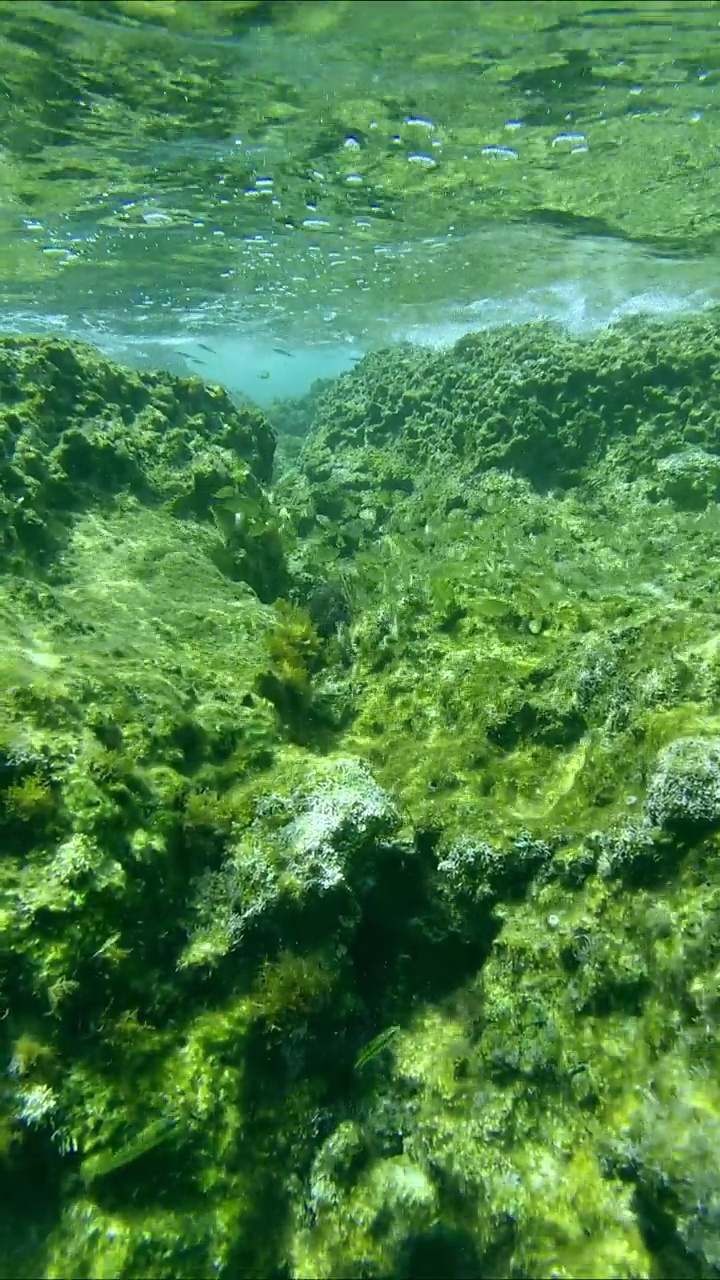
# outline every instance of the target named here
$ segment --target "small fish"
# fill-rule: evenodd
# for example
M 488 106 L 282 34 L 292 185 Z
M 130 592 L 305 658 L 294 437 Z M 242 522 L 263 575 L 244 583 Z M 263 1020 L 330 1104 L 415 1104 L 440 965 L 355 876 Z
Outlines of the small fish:
M 262 370 L 259 375 L 260 379 L 265 380 L 269 379 L 271 373 L 267 370 Z
M 196 357 L 189 353 L 178 349 L 177 353 L 187 360 L 200 365 L 204 365 L 207 363 L 201 359 Z
M 197 341 L 197 346 L 207 352 L 212 354 L 216 354 L 216 350 L 210 346 L 202 342 Z
M 351 541 L 356 540 L 360 540 L 366 532 L 366 527 L 362 521 L 356 519 L 346 522 L 343 527 L 342 533 Z
M 314 551 L 313 556 L 314 561 L 319 565 L 323 565 L 327 563 L 331 563 L 336 560 L 340 553 L 339 548 L 332 545 L 321 545 Z
M 236 515 L 241 515 L 245 521 L 251 521 L 268 518 L 268 508 L 262 501 L 238 490 L 230 486 L 226 486 L 213 495 L 214 500 L 217 504 L 216 511 L 221 510 Z
M 295 358 L 292 352 L 280 346 L 275 346 L 277 347 L 273 347 L 273 351 L 289 358 Z
M 371 1040 L 360 1053 L 355 1062 L 355 1069 L 359 1070 L 386 1048 L 394 1038 L 400 1030 L 400 1025 L 391 1025 Z
M 177 1120 L 171 1116 L 164 1116 L 150 1123 L 145 1129 L 124 1145 L 114 1150 L 109 1147 L 103 1148 L 85 1157 L 80 1164 L 80 1175 L 85 1184 L 89 1185 L 116 1171 L 134 1163 L 146 1153 L 153 1150 L 170 1139 L 178 1136 Z

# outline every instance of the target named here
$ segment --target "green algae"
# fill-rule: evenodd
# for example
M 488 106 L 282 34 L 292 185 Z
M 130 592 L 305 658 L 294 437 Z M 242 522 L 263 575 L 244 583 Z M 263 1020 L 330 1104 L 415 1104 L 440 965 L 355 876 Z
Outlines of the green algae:
M 715 569 L 720 555 L 711 459 L 718 455 L 714 369 L 718 318 L 712 313 L 681 324 L 625 326 L 580 343 L 543 327 L 472 338 L 450 354 L 384 353 L 318 396 L 310 438 L 273 491 L 256 475 L 250 560 L 273 567 L 261 535 L 282 508 L 283 591 L 269 599 L 219 553 L 213 506 L 236 495 L 187 477 L 216 434 L 211 391 L 158 376 L 157 395 L 187 424 L 188 406 L 203 405 L 181 452 L 145 462 L 142 481 L 68 470 L 56 454 L 61 529 L 43 551 L 11 534 L 2 584 L 0 1018 L 0 1176 L 17 1225 L 1 1247 L 18 1275 L 414 1275 L 426 1255 L 438 1275 L 714 1275 L 717 1174 L 709 1138 L 717 1119 L 719 678 Z M 129 375 L 65 343 L 66 395 L 82 437 L 91 396 Z M 30 395 L 9 464 L 23 478 L 38 466 L 22 443 L 43 429 L 51 453 L 64 431 L 33 419 Z M 521 362 L 536 402 L 512 401 L 524 453 L 505 438 L 509 390 Z M 6 368 L 43 368 L 55 348 L 28 340 L 5 350 Z M 342 565 L 344 604 L 327 594 L 328 563 Z M 238 447 L 244 477 L 264 467 L 246 438 Z M 410 372 L 427 399 L 402 416 Z M 56 499 L 41 486 L 34 511 L 46 522 Z M 29 1194 L 38 1163 L 46 1172 L 42 1207 Z M 539 451 L 554 422 L 560 441 L 550 460 Z M 442 389 L 455 377 L 451 432 Z M 493 402 L 504 421 L 480 430 Z M 129 416 L 128 453 L 141 427 Z M 340 562 L 322 551 L 343 539 Z

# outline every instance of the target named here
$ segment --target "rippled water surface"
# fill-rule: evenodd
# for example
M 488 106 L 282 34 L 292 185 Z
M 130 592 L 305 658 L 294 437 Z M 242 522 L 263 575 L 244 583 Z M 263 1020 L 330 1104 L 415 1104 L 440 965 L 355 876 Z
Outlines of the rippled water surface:
M 580 327 L 625 309 L 696 307 L 715 298 L 720 199 L 718 100 L 720 9 L 717 3 L 455 2 L 354 0 L 266 3 L 177 0 L 3 0 L 0 4 L 0 278 L 5 328 L 62 328 L 179 368 L 200 361 L 229 381 L 240 357 L 254 368 L 245 389 L 277 394 L 290 376 L 287 355 L 322 346 L 327 367 L 394 335 L 439 342 L 468 327 L 519 315 L 558 314 Z

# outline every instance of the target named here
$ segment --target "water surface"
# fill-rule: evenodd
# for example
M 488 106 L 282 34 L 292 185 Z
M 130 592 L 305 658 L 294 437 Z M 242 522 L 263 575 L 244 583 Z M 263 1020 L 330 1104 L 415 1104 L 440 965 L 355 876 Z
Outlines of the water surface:
M 306 386 L 319 363 L 331 374 L 360 351 L 401 336 L 428 343 L 447 341 L 469 327 L 541 314 L 557 315 L 576 327 L 596 324 L 627 310 L 697 308 L 716 298 L 720 157 L 717 127 L 720 11 L 715 3 L 431 3 L 427 0 L 190 3 L 117 0 L 45 3 L 5 0 L 0 5 L 0 280 L 4 328 L 66 330 L 95 340 L 128 360 L 201 372 L 264 399 Z M 296 352 L 319 346 L 306 370 L 274 350 L 279 345 Z M 191 337 L 222 339 L 217 353 L 187 344 Z

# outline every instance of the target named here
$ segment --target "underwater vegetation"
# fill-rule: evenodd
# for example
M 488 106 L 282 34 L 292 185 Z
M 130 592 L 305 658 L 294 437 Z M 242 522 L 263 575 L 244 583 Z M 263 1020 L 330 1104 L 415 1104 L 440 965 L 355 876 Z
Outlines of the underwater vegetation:
M 717 615 L 720 314 L 661 324 L 637 319 L 581 341 L 543 324 L 495 331 L 436 354 L 405 349 L 375 353 L 285 417 L 300 441 L 273 482 L 274 431 L 263 414 L 194 379 L 129 373 L 84 346 L 47 339 L 0 339 L 0 840 L 0 1270 L 23 1277 L 549 1277 L 718 1277 L 720 1088 L 720 628 Z

